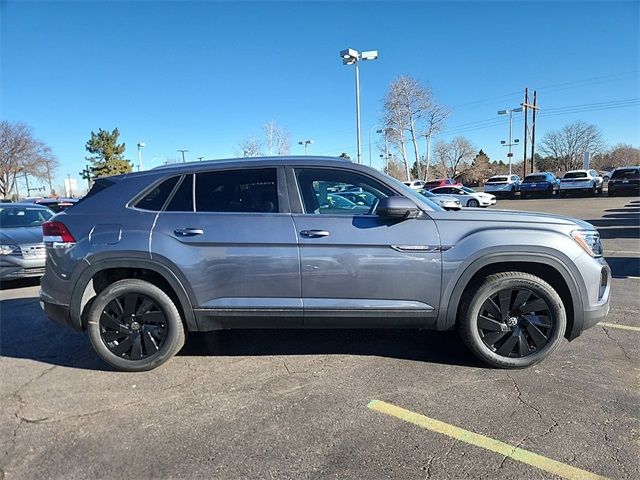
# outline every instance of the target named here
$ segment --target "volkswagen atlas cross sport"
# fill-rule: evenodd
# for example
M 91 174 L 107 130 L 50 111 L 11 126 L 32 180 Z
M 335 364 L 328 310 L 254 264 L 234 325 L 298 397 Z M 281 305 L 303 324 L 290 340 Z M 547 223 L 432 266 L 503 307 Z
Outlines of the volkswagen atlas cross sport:
M 334 158 L 305 157 L 224 160 L 167 166 L 148 171 L 97 179 L 89 194 L 75 206 L 42 225 L 48 258 L 39 296 L 49 318 L 78 330 L 86 330 L 96 353 L 114 368 L 137 372 L 159 366 L 182 348 L 186 332 L 236 328 L 320 328 L 389 327 L 459 331 L 462 341 L 483 361 L 498 368 L 526 368 L 550 355 L 566 336 L 570 341 L 605 317 L 609 309 L 611 276 L 595 227 L 580 220 L 539 213 L 469 209 L 449 213 L 405 185 L 369 167 Z M 330 201 L 336 191 L 353 190 L 371 193 L 376 199 L 367 209 L 352 202 Z

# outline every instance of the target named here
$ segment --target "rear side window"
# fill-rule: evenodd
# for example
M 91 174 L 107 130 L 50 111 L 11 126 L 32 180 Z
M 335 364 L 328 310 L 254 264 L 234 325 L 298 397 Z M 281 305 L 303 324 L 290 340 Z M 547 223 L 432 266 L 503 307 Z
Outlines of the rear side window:
M 160 211 L 177 183 L 180 177 L 176 176 L 168 179 L 161 183 L 151 190 L 151 191 L 135 204 L 135 207 L 142 209 L 154 211 Z
M 275 213 L 279 211 L 276 174 L 276 169 L 272 168 L 265 169 L 248 169 L 197 173 L 196 178 L 196 210 L 200 212 Z
M 184 211 L 193 212 L 193 175 L 187 175 L 179 186 L 169 203 L 165 211 Z
M 488 179 L 486 183 L 494 183 L 507 182 L 509 178 L 505 177 L 493 177 L 489 179 Z
M 640 178 L 640 169 L 634 168 L 636 169 L 620 169 L 614 171 L 611 177 L 613 179 L 624 179 L 622 178 L 632 179 L 630 178 L 636 179 Z

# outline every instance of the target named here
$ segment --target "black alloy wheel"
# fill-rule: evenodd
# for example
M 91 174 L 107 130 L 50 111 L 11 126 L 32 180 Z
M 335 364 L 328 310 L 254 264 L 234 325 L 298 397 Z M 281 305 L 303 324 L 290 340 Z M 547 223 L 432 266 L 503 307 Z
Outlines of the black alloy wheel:
M 113 355 L 129 360 L 142 360 L 158 352 L 162 347 L 167 338 L 169 329 L 165 313 L 152 299 L 143 294 L 131 292 L 117 297 L 110 301 L 103 310 L 100 317 L 100 335 L 105 345 Z
M 481 307 L 477 319 L 478 332 L 483 342 L 490 350 L 503 357 L 518 358 L 527 356 L 543 348 L 548 342 L 554 327 L 554 319 L 550 308 L 546 301 L 531 290 L 522 288 L 507 288 L 499 291 L 487 299 Z

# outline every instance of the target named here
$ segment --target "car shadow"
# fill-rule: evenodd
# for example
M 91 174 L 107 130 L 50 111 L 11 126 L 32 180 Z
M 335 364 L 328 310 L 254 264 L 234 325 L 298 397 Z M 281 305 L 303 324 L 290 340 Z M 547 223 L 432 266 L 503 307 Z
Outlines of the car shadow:
M 605 239 L 626 238 L 640 239 L 640 213 L 634 202 L 630 202 L 623 208 L 614 208 L 606 210 L 601 218 L 586 220 L 590 223 L 598 228 L 601 238 Z
M 25 278 L 10 280 L 4 280 L 0 281 L 0 290 L 9 290 L 19 288 L 30 287 L 39 285 L 40 281 L 40 277 L 28 277 L 30 278 Z
M 201 333 L 191 333 L 185 346 L 179 355 L 190 356 L 231 356 L 304 355 L 352 355 L 377 356 L 442 364 L 480 367 L 484 366 L 466 349 L 455 332 L 438 332 L 392 329 L 354 329 L 264 330 L 229 330 Z M 82 369 L 108 371 L 112 369 L 95 354 L 85 334 L 56 324 L 46 319 L 35 297 L 1 301 L 0 336 L 0 354 L 5 357 L 27 359 L 49 364 Z
M 110 370 L 110 367 L 98 358 L 90 345 L 87 337 L 82 333 L 54 323 L 46 318 L 39 304 L 39 299 L 35 297 L 0 300 L 0 355 L 6 357 L 27 359 L 54 365 L 93 370 Z
M 622 257 L 613 257 L 605 256 L 606 261 L 611 269 L 612 275 L 615 278 L 640 277 L 640 258 Z
M 441 332 L 392 329 L 301 329 L 273 330 L 224 330 L 212 332 L 190 334 L 188 342 L 180 354 L 190 356 L 254 356 L 277 355 L 352 355 L 375 356 L 442 364 L 479 367 L 485 367 L 466 349 L 456 332 Z

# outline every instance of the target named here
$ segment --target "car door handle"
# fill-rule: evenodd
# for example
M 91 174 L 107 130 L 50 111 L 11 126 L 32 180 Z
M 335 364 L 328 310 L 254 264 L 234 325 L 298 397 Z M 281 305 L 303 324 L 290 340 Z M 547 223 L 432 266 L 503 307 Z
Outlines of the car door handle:
M 304 237 L 311 238 L 317 238 L 326 237 L 330 235 L 330 232 L 329 232 L 325 230 L 302 230 L 304 231 L 300 231 L 300 235 Z
M 205 233 L 202 229 L 194 228 L 181 228 L 183 229 L 178 229 L 174 230 L 175 235 L 184 237 L 191 236 L 201 235 Z

